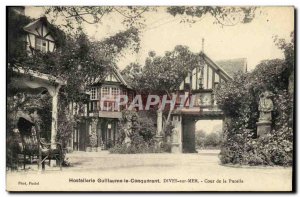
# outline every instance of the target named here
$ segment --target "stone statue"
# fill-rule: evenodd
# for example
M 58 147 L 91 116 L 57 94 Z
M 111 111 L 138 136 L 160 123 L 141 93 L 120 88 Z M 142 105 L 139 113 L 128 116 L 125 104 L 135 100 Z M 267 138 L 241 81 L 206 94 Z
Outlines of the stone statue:
M 259 119 L 260 123 L 262 121 L 271 121 L 272 119 L 272 115 L 271 113 L 273 110 L 274 109 L 273 102 L 271 99 L 271 98 L 273 95 L 273 93 L 269 91 L 266 91 L 260 94 L 259 109 L 260 114 Z

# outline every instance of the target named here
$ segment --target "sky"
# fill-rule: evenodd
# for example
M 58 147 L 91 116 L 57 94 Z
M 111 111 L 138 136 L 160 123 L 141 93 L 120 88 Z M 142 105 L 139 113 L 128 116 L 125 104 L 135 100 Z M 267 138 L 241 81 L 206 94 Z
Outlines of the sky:
M 127 51 L 120 58 L 118 64 L 119 68 L 122 69 L 131 62 L 137 62 L 143 65 L 149 51 L 155 51 L 157 55 L 162 55 L 167 51 L 173 50 L 176 45 L 185 45 L 189 47 L 192 52 L 200 52 L 202 48 L 202 38 L 204 38 L 204 52 L 214 61 L 226 59 L 239 58 L 247 58 L 248 70 L 252 70 L 262 60 L 278 58 L 283 58 L 283 53 L 274 44 L 274 36 L 281 38 L 289 39 L 289 35 L 294 29 L 293 7 L 260 7 L 256 12 L 256 16 L 252 22 L 247 24 L 238 24 L 234 26 L 223 26 L 213 23 L 214 19 L 208 15 L 200 19 L 194 24 L 180 23 L 181 17 L 174 17 L 165 12 L 165 7 L 161 7 L 155 12 L 146 13 L 146 26 L 143 30 L 140 36 L 141 42 L 141 48 L 138 54 Z M 105 16 L 101 24 L 93 25 L 85 24 L 84 29 L 91 39 L 100 40 L 104 39 L 124 29 L 120 22 L 121 20 L 120 15 Z M 39 7 L 26 7 L 25 14 L 32 17 L 36 18 L 43 15 L 43 8 Z M 55 22 L 59 24 L 59 19 Z

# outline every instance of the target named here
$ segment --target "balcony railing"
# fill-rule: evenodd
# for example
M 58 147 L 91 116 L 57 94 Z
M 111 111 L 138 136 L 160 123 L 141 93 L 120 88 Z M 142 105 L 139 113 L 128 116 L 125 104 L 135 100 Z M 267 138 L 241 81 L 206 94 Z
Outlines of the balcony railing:
M 114 101 L 105 101 L 97 100 L 93 100 L 89 102 L 88 107 L 89 113 L 93 113 L 101 111 L 115 112 L 119 112 L 123 110 L 125 107 L 126 106 L 122 106 L 118 105 L 118 103 Z

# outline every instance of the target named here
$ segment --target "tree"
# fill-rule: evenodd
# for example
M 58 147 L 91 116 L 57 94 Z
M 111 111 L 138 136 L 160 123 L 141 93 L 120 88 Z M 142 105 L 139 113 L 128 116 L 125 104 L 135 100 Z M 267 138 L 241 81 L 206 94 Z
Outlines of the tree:
M 169 51 L 165 52 L 164 56 L 156 56 L 155 53 L 150 52 L 148 57 L 145 62 L 145 66 L 143 70 L 143 77 L 145 88 L 151 92 L 160 92 L 168 94 L 171 98 L 171 93 L 178 89 L 180 84 L 187 75 L 189 71 L 193 68 L 200 65 L 201 61 L 202 61 L 199 55 L 191 52 L 187 46 L 177 45 L 173 51 Z
M 206 133 L 202 130 L 197 130 L 195 133 L 196 142 L 196 146 L 200 148 L 204 148 L 204 142 L 206 137 Z
M 216 132 L 212 132 L 212 133 L 207 134 L 205 138 L 204 145 L 207 148 L 218 148 L 220 144 L 221 141 L 220 134 Z
M 177 45 L 173 51 L 169 51 L 165 52 L 164 56 L 157 56 L 154 51 L 149 52 L 149 57 L 146 59 L 144 67 L 136 66 L 137 70 L 141 70 L 141 72 L 137 72 L 132 69 L 133 65 L 132 64 L 126 67 L 123 73 L 126 74 L 127 78 L 131 77 L 134 82 L 132 85 L 133 88 L 139 90 L 145 94 L 167 95 L 170 100 L 172 97 L 172 93 L 176 92 L 179 88 L 180 84 L 191 70 L 196 67 L 202 65 L 201 62 L 203 61 L 199 55 L 191 52 L 187 46 Z M 167 118 L 164 125 L 163 132 L 165 131 L 169 124 L 170 118 L 172 111 L 172 109 L 168 111 Z M 133 75 L 130 75 L 129 70 L 132 70 Z
M 279 49 L 280 49 L 283 51 L 285 58 L 285 62 L 288 66 L 288 70 L 287 68 L 285 75 L 289 75 L 288 80 L 288 91 L 292 96 L 294 93 L 294 74 L 295 76 L 294 67 L 295 62 L 294 49 L 295 40 L 294 37 L 294 32 L 291 32 L 290 37 L 290 39 L 292 40 L 288 41 L 284 39 L 278 39 L 278 36 L 275 36 L 274 42 L 275 42 Z
M 143 74 L 142 71 L 142 65 L 141 65 L 137 63 L 131 63 L 125 67 L 121 72 L 122 76 L 124 76 L 126 80 L 131 86 L 132 88 L 133 86 L 135 90 L 139 92 L 141 91 L 141 86 L 139 84 L 142 79 L 141 78 Z

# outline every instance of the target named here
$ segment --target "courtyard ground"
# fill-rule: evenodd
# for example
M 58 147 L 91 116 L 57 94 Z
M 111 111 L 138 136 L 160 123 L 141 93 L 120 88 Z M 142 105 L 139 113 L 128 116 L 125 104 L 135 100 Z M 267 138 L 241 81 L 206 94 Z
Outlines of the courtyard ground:
M 285 191 L 290 191 L 292 188 L 292 168 L 274 167 L 232 167 L 220 165 L 218 155 L 219 150 L 204 150 L 194 154 L 110 154 L 106 151 L 100 152 L 75 152 L 67 155 L 72 165 L 71 167 L 66 167 L 61 171 L 55 167 L 51 167 L 46 166 L 46 171 L 42 172 L 38 172 L 33 165 L 28 171 L 12 172 L 7 172 L 7 189 L 15 191 L 24 190 L 41 190 L 45 191 L 49 190 L 62 191 L 86 191 L 90 190 L 95 191 L 137 191 L 141 190 L 152 191 L 236 191 L 270 191 L 274 190 Z

